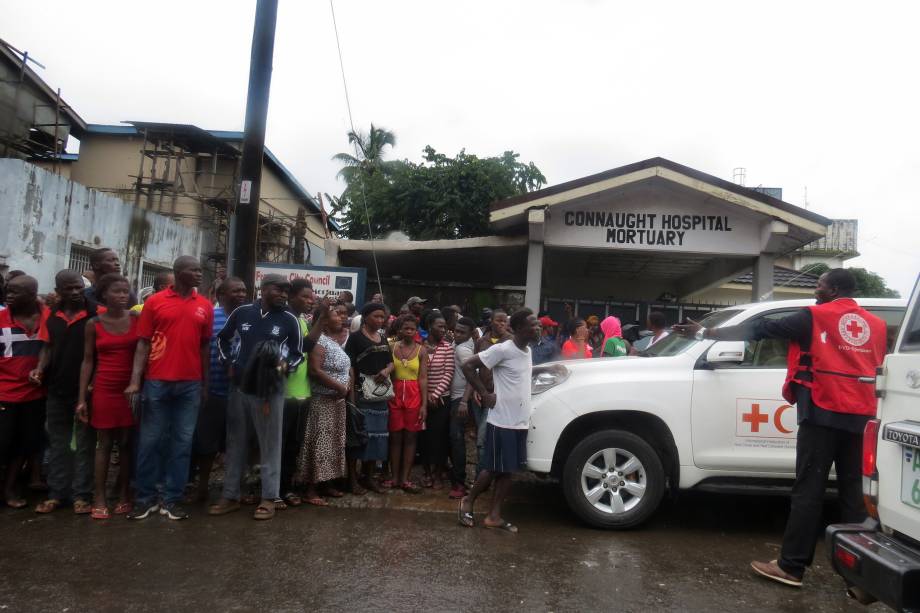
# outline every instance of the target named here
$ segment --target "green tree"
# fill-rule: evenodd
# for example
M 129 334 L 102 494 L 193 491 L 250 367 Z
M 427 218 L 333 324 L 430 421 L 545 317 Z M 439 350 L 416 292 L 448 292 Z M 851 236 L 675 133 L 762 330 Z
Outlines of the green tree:
M 817 277 L 821 275 L 830 270 L 830 266 L 824 263 L 815 263 L 807 265 L 800 269 L 801 272 L 806 272 Z
M 455 157 L 449 157 L 428 146 L 424 151 L 422 163 L 404 162 L 387 164 L 384 172 L 360 173 L 364 184 L 358 183 L 358 175 L 354 175 L 341 197 L 334 201 L 333 208 L 343 228 L 343 234 L 349 238 L 367 238 L 367 222 L 364 209 L 365 196 L 374 236 L 379 236 L 398 229 L 414 239 L 427 240 L 481 236 L 489 233 L 489 206 L 492 202 L 538 189 L 546 183 L 545 177 L 534 164 L 521 162 L 517 153 L 506 151 L 501 156 L 481 158 L 463 150 Z
M 856 280 L 857 289 L 856 296 L 862 297 L 885 298 L 899 298 L 900 294 L 898 291 L 887 287 L 885 280 L 879 275 L 864 268 L 847 268 L 853 274 Z M 818 276 L 826 272 L 831 269 L 827 264 L 821 263 L 815 263 L 802 268 L 802 272 L 806 272 Z
M 847 269 L 856 277 L 857 291 L 857 296 L 863 297 L 886 298 L 899 298 L 901 294 L 897 291 L 888 287 L 884 279 L 876 273 L 869 271 L 864 268 L 851 268 Z
M 350 184 L 361 176 L 371 176 L 386 169 L 388 163 L 383 160 L 386 147 L 394 148 L 396 144 L 396 138 L 394 133 L 371 123 L 369 133 L 353 131 L 348 132 L 348 141 L 355 149 L 356 155 L 345 153 L 339 153 L 333 156 L 333 160 L 343 163 L 343 167 L 338 174 Z

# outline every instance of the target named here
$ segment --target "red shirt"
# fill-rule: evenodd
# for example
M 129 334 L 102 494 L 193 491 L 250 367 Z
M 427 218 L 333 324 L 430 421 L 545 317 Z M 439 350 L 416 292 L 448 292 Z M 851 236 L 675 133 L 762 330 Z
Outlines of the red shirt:
M 586 340 L 585 344 L 584 351 L 580 352 L 577 346 L 573 340 L 569 339 L 562 345 L 561 352 L 563 358 L 567 359 L 592 358 L 592 350 Z
M 72 318 L 68 318 L 65 312 L 59 309 L 49 314 L 49 318 L 54 317 L 61 319 L 65 323 L 67 328 L 85 318 L 88 317 L 88 313 L 86 309 L 82 309 L 74 314 Z M 46 343 L 50 341 L 50 334 L 47 323 L 47 319 L 43 318 L 42 324 L 39 328 L 37 338 Z
M 146 374 L 146 379 L 169 381 L 201 381 L 203 376 L 201 364 L 201 346 L 203 341 L 208 341 L 212 335 L 213 305 L 196 291 L 184 298 L 170 287 L 149 297 L 145 303 L 138 324 L 138 336 L 151 342 Z
M 39 355 L 43 342 L 39 337 L 39 332 L 49 315 L 49 308 L 41 306 L 40 316 L 33 330 L 28 330 L 13 319 L 9 308 L 0 311 L 0 402 L 27 402 L 45 397 L 45 389 L 29 382 L 28 375 L 38 364 Z

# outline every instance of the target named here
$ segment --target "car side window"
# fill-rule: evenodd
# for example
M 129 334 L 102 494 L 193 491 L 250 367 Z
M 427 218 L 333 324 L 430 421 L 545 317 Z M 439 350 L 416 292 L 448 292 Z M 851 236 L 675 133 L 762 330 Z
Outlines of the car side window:
M 787 363 L 788 341 L 784 339 L 762 339 L 758 341 L 746 341 L 744 358 L 739 367 L 744 368 L 785 368 Z M 754 322 L 764 319 L 780 319 L 793 314 L 794 310 L 785 309 L 778 311 L 772 311 L 750 321 Z
M 897 337 L 898 332 L 905 315 L 905 308 L 877 308 L 867 307 L 866 310 L 884 320 L 886 324 L 887 332 L 887 352 L 889 353 L 893 350 Z M 915 342 L 920 342 L 920 331 L 916 331 L 916 335 Z
M 898 351 L 905 353 L 920 353 L 920 308 L 915 307 L 908 320 L 905 324 L 905 329 L 902 341 Z

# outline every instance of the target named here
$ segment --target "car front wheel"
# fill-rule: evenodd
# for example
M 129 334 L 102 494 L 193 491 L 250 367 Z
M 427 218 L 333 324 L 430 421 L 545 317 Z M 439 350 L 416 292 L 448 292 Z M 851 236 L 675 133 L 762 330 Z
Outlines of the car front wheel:
M 569 506 L 578 517 L 592 526 L 611 529 L 627 529 L 641 524 L 657 509 L 664 491 L 665 477 L 660 458 L 651 446 L 639 436 L 625 431 L 608 430 L 592 434 L 576 445 L 567 458 L 563 471 L 563 488 Z

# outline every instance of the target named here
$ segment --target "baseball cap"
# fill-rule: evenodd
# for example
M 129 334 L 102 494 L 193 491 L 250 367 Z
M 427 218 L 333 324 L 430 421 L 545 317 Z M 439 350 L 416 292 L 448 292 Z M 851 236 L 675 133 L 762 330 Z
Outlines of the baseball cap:
M 550 317 L 548 316 L 544 316 L 539 318 L 539 321 L 542 327 L 557 327 L 559 324 Z
M 427 302 L 427 300 L 417 296 L 412 296 L 414 297 L 410 297 L 406 302 L 406 305 L 409 306 L 416 304 L 422 303 L 422 304 Z

